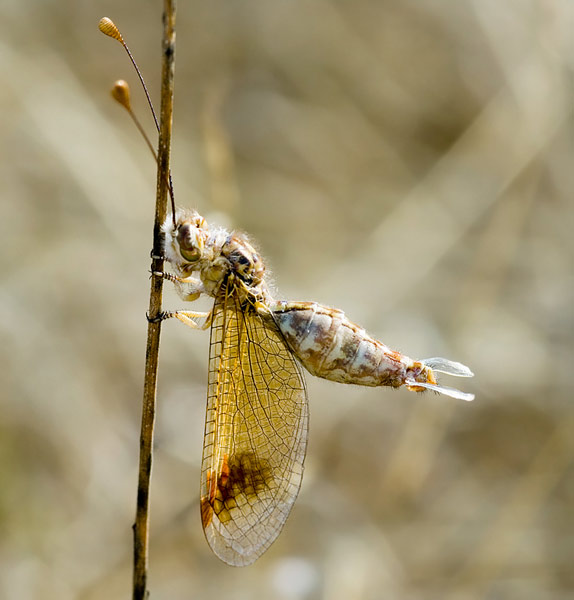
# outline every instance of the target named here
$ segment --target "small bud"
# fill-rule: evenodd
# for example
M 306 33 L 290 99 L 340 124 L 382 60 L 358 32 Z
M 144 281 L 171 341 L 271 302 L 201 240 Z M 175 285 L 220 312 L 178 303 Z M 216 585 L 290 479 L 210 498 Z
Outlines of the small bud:
M 103 17 L 99 22 L 98 26 L 100 31 L 106 35 L 113 38 L 117 40 L 123 44 L 123 39 L 121 33 L 112 20 L 107 17 Z

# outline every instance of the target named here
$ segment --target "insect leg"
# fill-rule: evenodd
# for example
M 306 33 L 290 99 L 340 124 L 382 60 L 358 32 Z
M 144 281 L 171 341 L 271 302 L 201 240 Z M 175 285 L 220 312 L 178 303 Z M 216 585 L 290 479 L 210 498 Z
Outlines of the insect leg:
M 199 298 L 202 293 L 204 293 L 204 287 L 200 280 L 192 276 L 183 278 L 170 273 L 156 271 L 152 271 L 152 275 L 162 278 L 173 283 L 179 296 L 185 301 L 193 301 Z
M 166 320 L 170 318 L 176 318 L 181 322 L 194 329 L 198 329 L 205 330 L 211 326 L 212 318 L 212 311 L 208 312 L 182 311 L 168 311 L 161 313 L 160 320 Z M 205 322 L 201 326 L 195 319 L 205 319 Z
M 152 275 L 156 276 L 175 283 L 187 284 L 192 285 L 196 287 L 200 287 L 202 285 L 199 279 L 191 276 L 183 278 L 168 272 L 152 271 Z

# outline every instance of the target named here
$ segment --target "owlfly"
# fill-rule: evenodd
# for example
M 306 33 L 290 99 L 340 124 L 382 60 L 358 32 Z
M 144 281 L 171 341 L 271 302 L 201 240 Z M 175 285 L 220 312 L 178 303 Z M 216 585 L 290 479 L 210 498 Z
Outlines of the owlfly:
M 475 396 L 437 383 L 436 372 L 465 378 L 473 375 L 467 366 L 442 358 L 415 360 L 389 348 L 348 319 L 342 311 L 312 302 L 294 302 L 274 299 L 267 283 L 263 260 L 244 234 L 210 226 L 195 210 L 176 209 L 170 184 L 172 211 L 162 226 L 162 258 L 171 263 L 174 273 L 154 271 L 152 275 L 172 282 L 184 301 L 194 301 L 204 294 L 214 299 L 212 311 L 204 313 L 185 310 L 161 313 L 158 319 L 176 318 L 193 329 L 211 329 L 207 401 L 200 492 L 201 518 L 206 537 L 215 554 L 228 564 L 238 566 L 249 565 L 265 552 L 281 531 L 300 489 L 308 435 L 308 403 L 303 371 L 340 383 L 374 386 L 404 387 L 415 392 L 430 390 L 458 399 L 472 400 Z M 113 95 L 133 115 L 124 86 L 118 84 Z M 122 37 L 109 20 L 102 19 L 99 29 L 118 40 Z

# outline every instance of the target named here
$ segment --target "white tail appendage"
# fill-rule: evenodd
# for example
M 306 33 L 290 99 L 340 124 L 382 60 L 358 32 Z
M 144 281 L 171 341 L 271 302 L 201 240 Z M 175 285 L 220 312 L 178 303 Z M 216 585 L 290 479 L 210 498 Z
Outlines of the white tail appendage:
M 461 363 L 438 357 L 434 357 L 420 361 L 423 365 L 433 372 L 443 373 L 459 377 L 473 377 L 474 375 L 470 369 Z M 435 377 L 431 377 L 429 381 L 425 382 L 411 380 L 407 380 L 406 384 L 415 388 L 423 388 L 431 390 L 453 398 L 469 401 L 474 399 L 474 394 L 463 392 L 457 389 L 441 385 L 433 381 Z

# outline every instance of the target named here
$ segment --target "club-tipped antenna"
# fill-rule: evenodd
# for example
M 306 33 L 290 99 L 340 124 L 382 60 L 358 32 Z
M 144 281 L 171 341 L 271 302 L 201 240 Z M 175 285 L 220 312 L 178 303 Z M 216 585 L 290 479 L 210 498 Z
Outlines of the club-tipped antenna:
M 114 85 L 111 91 L 112 96 L 121 106 L 125 108 L 144 139 L 154 158 L 157 162 L 158 159 L 156 151 L 137 117 L 133 111 L 131 106 L 130 93 L 130 89 L 128 83 L 123 80 L 117 80 Z
M 120 31 L 113 21 L 107 17 L 103 17 L 99 22 L 99 28 L 101 32 L 121 43 L 127 53 L 134 68 L 138 76 L 148 102 L 158 134 L 160 129 L 158 120 L 144 79 L 135 60 Z M 144 130 L 131 107 L 129 87 L 127 83 L 122 80 L 118 80 L 112 89 L 111 93 L 113 98 L 126 109 L 138 129 L 149 147 L 157 163 L 157 154 Z M 172 178 L 170 170 L 168 177 L 169 178 L 168 185 L 171 203 L 173 224 L 176 228 L 175 207 L 175 203 Z
M 99 22 L 99 28 L 101 32 L 121 43 L 127 53 L 138 76 L 150 107 L 157 131 L 160 131 L 159 123 L 146 85 L 142 75 L 136 62 L 121 34 L 119 30 L 112 20 L 107 17 L 103 17 Z

